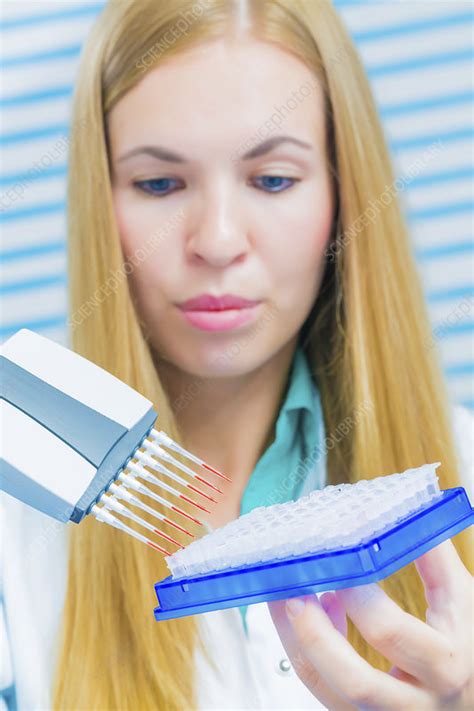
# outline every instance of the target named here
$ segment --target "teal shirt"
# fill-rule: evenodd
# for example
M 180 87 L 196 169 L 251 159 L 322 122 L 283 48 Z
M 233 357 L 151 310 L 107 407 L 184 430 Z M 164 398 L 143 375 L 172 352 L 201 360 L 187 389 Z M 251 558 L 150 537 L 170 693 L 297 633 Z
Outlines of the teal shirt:
M 239 515 L 247 513 L 258 506 L 265 506 L 297 499 L 308 472 L 301 464 L 305 458 L 324 438 L 322 413 L 318 390 L 312 378 L 306 356 L 299 344 L 296 349 L 289 374 L 286 395 L 276 422 L 274 440 L 263 453 L 256 465 L 248 481 L 242 496 Z M 247 606 L 240 606 L 245 631 L 247 632 L 246 619 Z M 321 488 L 322 480 L 316 482 L 316 488 Z

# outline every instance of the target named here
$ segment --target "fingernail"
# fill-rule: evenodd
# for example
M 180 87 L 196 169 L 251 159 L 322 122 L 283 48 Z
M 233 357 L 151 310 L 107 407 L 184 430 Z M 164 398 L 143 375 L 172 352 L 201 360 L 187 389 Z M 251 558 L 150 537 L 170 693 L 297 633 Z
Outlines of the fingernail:
M 354 603 L 360 606 L 365 606 L 371 602 L 372 600 L 380 595 L 381 589 L 377 584 L 371 583 L 364 585 L 358 586 L 349 589 L 349 593 L 350 599 Z
M 304 610 L 305 604 L 305 599 L 294 597 L 296 598 L 289 598 L 286 602 L 287 615 L 291 618 L 298 616 Z
M 331 593 L 325 593 L 320 599 L 319 601 L 321 604 L 325 612 L 327 613 L 332 603 L 333 597 Z

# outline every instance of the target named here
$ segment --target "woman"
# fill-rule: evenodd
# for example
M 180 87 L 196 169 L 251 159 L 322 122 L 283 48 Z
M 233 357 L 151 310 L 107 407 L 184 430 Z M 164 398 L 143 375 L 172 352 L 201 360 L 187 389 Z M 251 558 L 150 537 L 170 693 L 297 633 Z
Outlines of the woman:
M 288 499 L 325 484 L 373 477 L 440 460 L 441 488 L 458 487 L 468 472 L 451 432 L 469 418 L 466 412 L 450 413 L 434 355 L 427 317 L 395 191 L 380 199 L 394 178 L 371 94 L 358 56 L 334 9 L 328 1 L 262 0 L 256 2 L 161 0 L 112 0 L 98 20 L 83 53 L 75 95 L 69 181 L 70 326 L 74 348 L 142 392 L 156 404 L 162 430 L 232 478 L 224 499 L 206 520 L 209 526 L 221 525 L 253 507 Z M 312 708 L 349 709 L 467 708 L 472 700 L 472 584 L 469 539 L 465 531 L 379 584 L 305 599 L 251 606 L 247 611 L 227 610 L 155 624 L 153 583 L 169 574 L 160 557 L 128 538 L 88 520 L 70 532 L 70 549 L 64 549 L 62 529 L 47 538 L 48 546 L 29 557 L 28 583 L 42 584 L 40 638 L 33 636 L 42 665 L 34 684 L 14 661 L 29 658 L 24 645 L 13 653 L 18 695 L 47 708 L 51 667 L 55 673 L 54 709 Z M 44 518 L 13 503 L 6 522 L 31 537 L 45 526 Z M 4 597 L 12 596 L 14 573 L 11 559 L 5 567 Z M 268 663 L 279 643 L 287 656 L 276 671 Z M 18 642 L 10 603 L 6 609 L 11 647 Z M 210 297 L 233 296 L 216 304 L 231 309 L 209 314 Z M 61 631 L 58 657 L 52 652 L 52 630 Z M 14 587 L 18 607 L 24 594 L 20 584 Z

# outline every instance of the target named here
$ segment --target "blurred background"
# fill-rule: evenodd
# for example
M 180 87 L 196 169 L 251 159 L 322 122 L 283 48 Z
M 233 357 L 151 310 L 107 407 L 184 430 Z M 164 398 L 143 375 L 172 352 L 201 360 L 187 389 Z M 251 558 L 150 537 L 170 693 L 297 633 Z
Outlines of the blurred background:
M 474 303 L 473 216 L 473 2 L 451 0 L 392 0 L 386 1 L 334 0 L 363 58 L 381 116 L 397 174 L 405 186 L 398 192 L 409 226 L 430 312 L 433 334 L 432 346 L 439 350 L 452 400 L 474 409 L 473 371 L 474 367 L 473 320 Z M 66 255 L 66 182 L 71 98 L 81 47 L 90 27 L 106 2 L 63 0 L 50 1 L 2 0 L 0 29 L 2 42 L 0 211 L 1 307 L 0 342 L 25 326 L 67 345 L 66 319 L 67 299 Z

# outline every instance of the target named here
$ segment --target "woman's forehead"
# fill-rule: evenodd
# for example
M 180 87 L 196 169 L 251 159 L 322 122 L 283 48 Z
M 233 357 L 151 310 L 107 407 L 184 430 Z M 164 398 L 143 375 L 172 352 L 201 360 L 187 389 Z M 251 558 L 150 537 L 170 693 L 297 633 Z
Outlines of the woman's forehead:
M 148 72 L 141 81 L 124 96 L 111 111 L 109 117 L 109 131 L 119 139 L 120 152 L 130 149 L 134 143 L 155 142 L 159 135 L 165 145 L 176 146 L 178 140 L 183 152 L 191 158 L 197 144 L 218 150 L 220 143 L 225 151 L 247 143 L 247 149 L 278 133 L 292 136 L 303 141 L 315 143 L 324 138 L 324 118 L 322 90 L 317 80 L 305 65 L 292 55 L 271 44 L 256 42 L 248 44 L 211 43 L 205 52 L 201 46 L 165 61 Z

